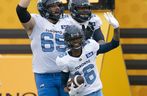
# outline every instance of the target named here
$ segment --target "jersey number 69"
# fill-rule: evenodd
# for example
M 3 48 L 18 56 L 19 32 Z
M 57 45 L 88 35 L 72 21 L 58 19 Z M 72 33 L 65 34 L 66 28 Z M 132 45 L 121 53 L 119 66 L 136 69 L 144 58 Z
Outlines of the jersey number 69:
M 61 52 L 65 52 L 65 48 L 66 50 L 63 38 L 63 35 L 59 34 L 55 33 L 57 34 L 54 34 L 45 32 L 41 34 L 41 45 L 43 52 L 52 52 L 56 50 L 56 51 Z

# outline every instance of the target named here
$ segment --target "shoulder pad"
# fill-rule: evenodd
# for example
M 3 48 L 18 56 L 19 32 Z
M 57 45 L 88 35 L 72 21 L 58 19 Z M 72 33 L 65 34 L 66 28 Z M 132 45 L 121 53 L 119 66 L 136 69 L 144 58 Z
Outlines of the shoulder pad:
M 69 15 L 67 14 L 63 14 L 64 15 L 60 17 L 62 18 L 60 19 L 69 18 Z
M 97 17 L 97 15 L 96 14 L 92 14 L 91 18 L 92 17 Z

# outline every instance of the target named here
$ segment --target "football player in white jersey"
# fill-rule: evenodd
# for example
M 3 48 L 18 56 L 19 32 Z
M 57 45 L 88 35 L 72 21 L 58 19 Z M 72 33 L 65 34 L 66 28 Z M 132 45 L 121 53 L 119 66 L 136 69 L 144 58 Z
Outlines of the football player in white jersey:
M 83 27 L 85 30 L 85 39 L 87 39 L 91 38 L 98 42 L 99 43 L 105 43 L 103 34 L 102 33 L 101 28 L 102 22 L 99 16 L 96 15 L 91 12 L 91 7 L 92 7 L 89 1 L 87 0 L 69 0 L 68 7 L 68 8 L 70 12 L 69 19 L 72 24 Z
M 68 48 L 70 49 L 65 52 L 65 53 L 57 57 L 56 61 L 59 67 L 61 68 L 62 72 L 62 82 L 65 87 L 66 91 L 69 91 L 69 94 L 72 96 L 101 96 L 103 95 L 101 90 L 102 88 L 102 84 L 99 75 L 98 70 L 96 66 L 96 57 L 98 54 L 107 52 L 119 46 L 119 40 L 120 36 L 119 27 L 119 23 L 111 13 L 105 13 L 104 15 L 109 23 L 115 28 L 114 33 L 114 35 L 112 41 L 104 44 L 100 44 L 95 41 L 96 40 L 90 39 L 89 39 L 85 41 L 84 37 L 83 30 L 74 25 L 69 26 L 65 29 L 64 38 Z M 69 78 L 69 76 L 73 77 L 76 75 L 80 75 L 84 77 L 84 85 L 77 87 L 71 86 L 71 88 L 67 88 L 67 82 Z M 69 89 L 71 90 L 66 90 Z M 73 85 L 72 83 L 71 85 Z
M 68 94 L 64 92 L 63 87 L 61 84 L 61 72 L 56 64 L 56 57 L 63 52 L 65 52 L 65 45 L 63 39 L 63 35 L 65 28 L 65 27 L 69 25 L 67 21 L 64 18 L 63 13 L 62 2 L 61 4 L 60 0 L 39 0 L 37 7 L 40 14 L 31 14 L 27 11 L 27 7 L 29 6 L 31 0 L 20 0 L 20 1 L 16 9 L 18 17 L 20 21 L 26 30 L 30 40 L 31 40 L 31 47 L 33 55 L 33 62 L 32 60 L 33 66 L 33 70 L 35 78 L 37 88 L 38 92 L 38 96 L 68 96 Z

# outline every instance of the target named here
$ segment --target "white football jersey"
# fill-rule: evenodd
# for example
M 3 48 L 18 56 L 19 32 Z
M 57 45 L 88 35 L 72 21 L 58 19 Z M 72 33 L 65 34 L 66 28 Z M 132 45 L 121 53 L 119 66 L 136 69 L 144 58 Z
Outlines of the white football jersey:
M 41 16 L 36 14 L 32 14 L 32 16 L 35 20 L 35 25 L 31 35 L 29 37 L 31 40 L 31 47 L 33 55 L 33 71 L 36 73 L 49 73 L 58 72 L 60 71 L 57 65 L 56 64 L 56 57 L 63 52 L 65 52 L 65 47 L 63 38 L 63 34 L 65 29 L 67 25 L 71 25 L 65 20 L 66 16 L 63 17 L 65 18 L 61 18 L 56 24 L 51 23 L 46 19 Z
M 101 27 L 102 26 L 102 22 L 99 16 L 98 16 L 94 14 L 93 13 L 91 19 L 85 22 L 81 23 L 78 22 L 71 17 L 71 15 L 68 16 L 69 20 L 69 22 L 73 24 L 74 25 L 79 26 L 82 30 L 82 25 L 84 25 L 86 29 L 89 23 L 90 22 L 91 22 L 94 28 L 94 30 L 95 30 Z
M 99 51 L 99 44 L 94 40 L 90 39 L 89 38 L 87 42 L 86 40 L 86 44 L 83 48 L 82 53 L 80 57 L 73 57 L 68 54 L 68 51 L 65 52 L 65 54 L 63 54 L 57 57 L 57 58 L 56 62 L 62 71 L 66 72 L 70 72 L 70 75 L 73 76 L 78 75 L 78 74 L 83 76 L 85 81 L 85 85 L 84 90 L 83 88 L 81 93 L 80 91 L 78 95 L 75 96 L 83 96 L 99 90 L 102 89 L 102 85 L 99 75 L 98 70 L 96 64 L 96 58 L 97 54 L 96 56 L 98 49 Z

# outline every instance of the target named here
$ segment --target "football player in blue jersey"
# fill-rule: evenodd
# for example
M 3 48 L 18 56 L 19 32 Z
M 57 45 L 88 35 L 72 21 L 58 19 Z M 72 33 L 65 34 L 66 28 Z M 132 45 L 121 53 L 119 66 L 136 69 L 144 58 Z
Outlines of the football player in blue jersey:
M 96 65 L 96 57 L 98 54 L 107 52 L 119 46 L 120 31 L 119 30 L 119 24 L 118 22 L 112 14 L 108 12 L 109 13 L 105 13 L 104 15 L 107 20 L 114 28 L 114 32 L 113 39 L 109 42 L 104 44 L 100 44 L 95 41 L 96 40 L 91 39 L 85 40 L 85 36 L 83 30 L 82 30 L 78 27 L 74 25 L 68 26 L 65 30 L 64 36 L 65 42 L 69 50 L 68 50 L 63 54 L 57 57 L 56 62 L 62 71 L 62 82 L 65 87 L 65 91 L 70 92 L 68 93 L 72 96 L 103 96 L 102 91 L 102 84 L 99 75 Z M 77 75 L 81 75 L 84 79 L 84 84 L 78 87 L 74 87 L 73 85 L 75 84 L 71 84 L 71 87 L 67 86 L 67 82 L 69 78 L 69 76 L 73 77 Z

